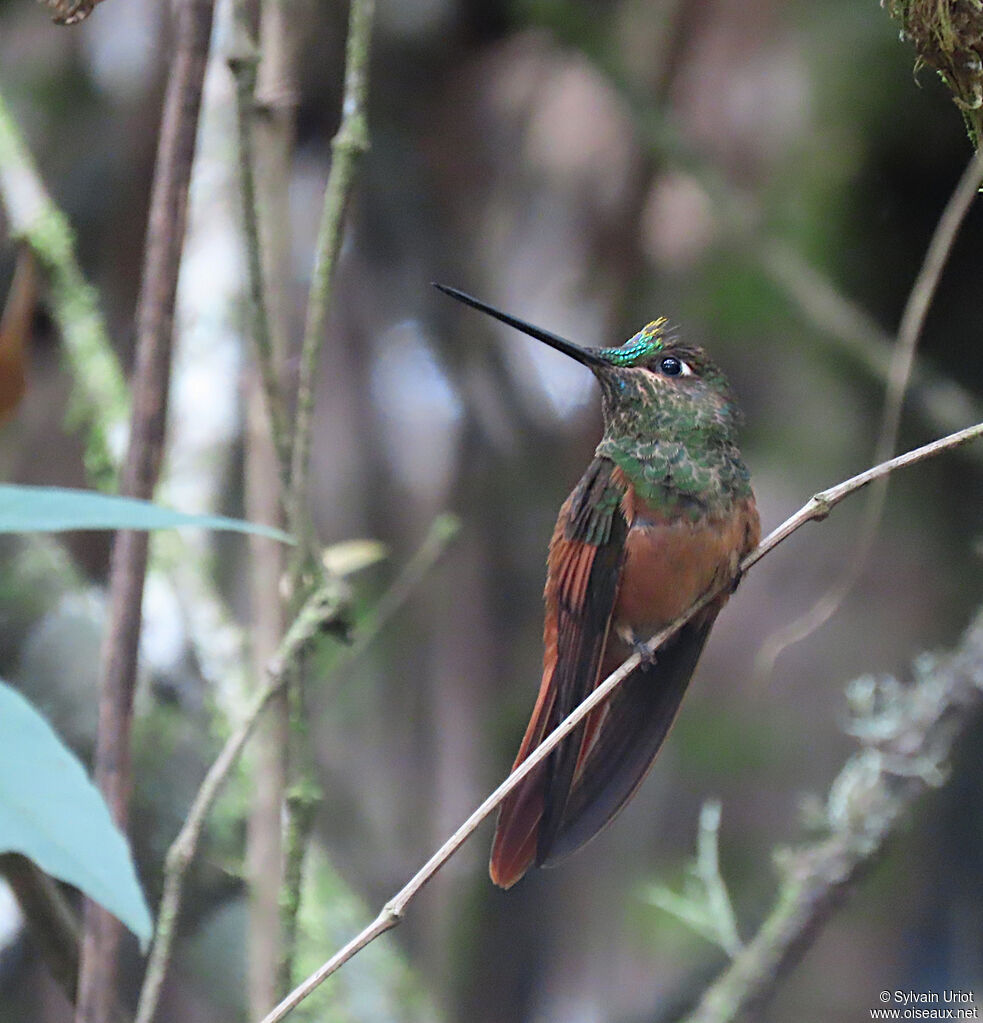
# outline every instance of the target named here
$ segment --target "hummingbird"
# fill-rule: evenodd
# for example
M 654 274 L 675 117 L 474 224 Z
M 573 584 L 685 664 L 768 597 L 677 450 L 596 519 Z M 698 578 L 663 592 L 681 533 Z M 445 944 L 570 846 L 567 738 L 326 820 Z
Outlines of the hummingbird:
M 489 867 L 492 882 L 505 889 L 516 883 L 532 866 L 551 866 L 588 842 L 618 814 L 643 782 L 667 736 L 715 619 L 737 583 L 741 559 L 759 544 L 760 522 L 749 478 L 736 438 L 743 416 L 723 374 L 702 349 L 669 331 L 665 317 L 650 322 L 619 347 L 585 348 L 501 311 L 459 290 L 437 284 L 439 290 L 557 349 L 592 370 L 600 386 L 604 429 L 590 465 L 561 507 L 549 547 L 546 578 L 543 671 L 536 703 L 513 765 L 513 771 L 594 688 L 637 649 L 641 662 L 611 695 L 508 795 L 500 807 Z M 652 655 L 644 641 L 681 615 L 704 594 L 723 586 L 722 591 Z

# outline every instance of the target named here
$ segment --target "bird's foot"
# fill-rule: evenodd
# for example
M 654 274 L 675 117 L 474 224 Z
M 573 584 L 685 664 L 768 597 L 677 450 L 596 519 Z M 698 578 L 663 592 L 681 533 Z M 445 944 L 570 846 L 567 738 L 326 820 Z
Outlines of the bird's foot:
M 733 577 L 730 587 L 730 593 L 734 593 L 743 579 L 744 573 L 738 567 Z
M 648 647 L 647 641 L 643 639 L 630 627 L 621 625 L 616 627 L 617 634 L 626 645 L 630 647 L 639 656 L 641 667 L 648 668 L 654 666 L 657 661 L 656 653 Z
M 657 662 L 657 653 L 649 647 L 646 641 L 639 638 L 633 633 L 631 639 L 631 644 L 635 653 L 637 653 L 640 659 L 640 665 L 644 668 L 651 668 L 655 666 Z

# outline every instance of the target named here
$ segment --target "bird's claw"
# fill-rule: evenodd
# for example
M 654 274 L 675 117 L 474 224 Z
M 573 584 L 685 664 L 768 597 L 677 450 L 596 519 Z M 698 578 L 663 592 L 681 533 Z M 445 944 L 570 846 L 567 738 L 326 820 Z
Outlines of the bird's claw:
M 631 643 L 635 653 L 637 653 L 640 659 L 640 666 L 644 668 L 651 668 L 655 666 L 657 662 L 657 658 L 656 651 L 651 649 L 646 642 L 633 636 Z

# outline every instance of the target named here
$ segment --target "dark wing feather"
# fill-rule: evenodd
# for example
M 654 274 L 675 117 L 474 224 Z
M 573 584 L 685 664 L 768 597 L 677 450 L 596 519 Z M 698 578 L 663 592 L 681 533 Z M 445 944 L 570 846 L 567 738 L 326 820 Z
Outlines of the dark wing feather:
M 557 627 L 557 656 L 552 681 L 555 698 L 545 731 L 550 732 L 581 703 L 597 684 L 620 580 L 627 525 L 620 508 L 621 493 L 601 471 L 589 482 L 585 479 L 574 493 L 566 539 L 572 544 L 582 544 L 593 552 L 584 587 L 566 585 L 562 576 L 558 590 Z M 538 831 L 536 863 L 541 864 L 551 848 L 566 816 L 566 804 L 581 755 L 586 726 L 586 721 L 570 734 L 547 761 L 543 812 Z M 598 528 L 603 509 L 603 530 Z
M 605 458 L 595 459 L 561 510 L 551 545 L 546 595 L 547 611 L 543 676 L 537 702 L 514 765 L 521 763 L 538 744 L 596 685 L 616 597 L 628 527 L 621 509 L 622 490 L 611 476 L 615 465 Z M 494 881 L 506 888 L 519 879 L 533 860 L 547 854 L 564 817 L 564 808 L 583 745 L 584 726 L 572 733 L 540 768 L 532 772 L 502 804 L 489 868 Z
M 603 709 L 604 715 L 580 762 L 565 803 L 563 816 L 545 856 L 540 856 L 540 864 L 553 864 L 582 846 L 606 826 L 631 798 L 648 773 L 671 727 L 718 610 L 712 606 L 700 617 L 683 627 L 677 635 L 657 652 L 655 664 L 642 664 L 621 683 Z

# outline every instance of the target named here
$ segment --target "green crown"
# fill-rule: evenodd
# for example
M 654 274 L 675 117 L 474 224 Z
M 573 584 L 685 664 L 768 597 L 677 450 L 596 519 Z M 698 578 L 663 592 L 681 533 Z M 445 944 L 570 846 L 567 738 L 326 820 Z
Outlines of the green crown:
M 664 330 L 667 321 L 664 316 L 646 325 L 642 330 L 618 347 L 600 349 L 599 354 L 613 365 L 620 367 L 631 368 L 645 361 L 654 354 L 663 350 L 665 346 Z

